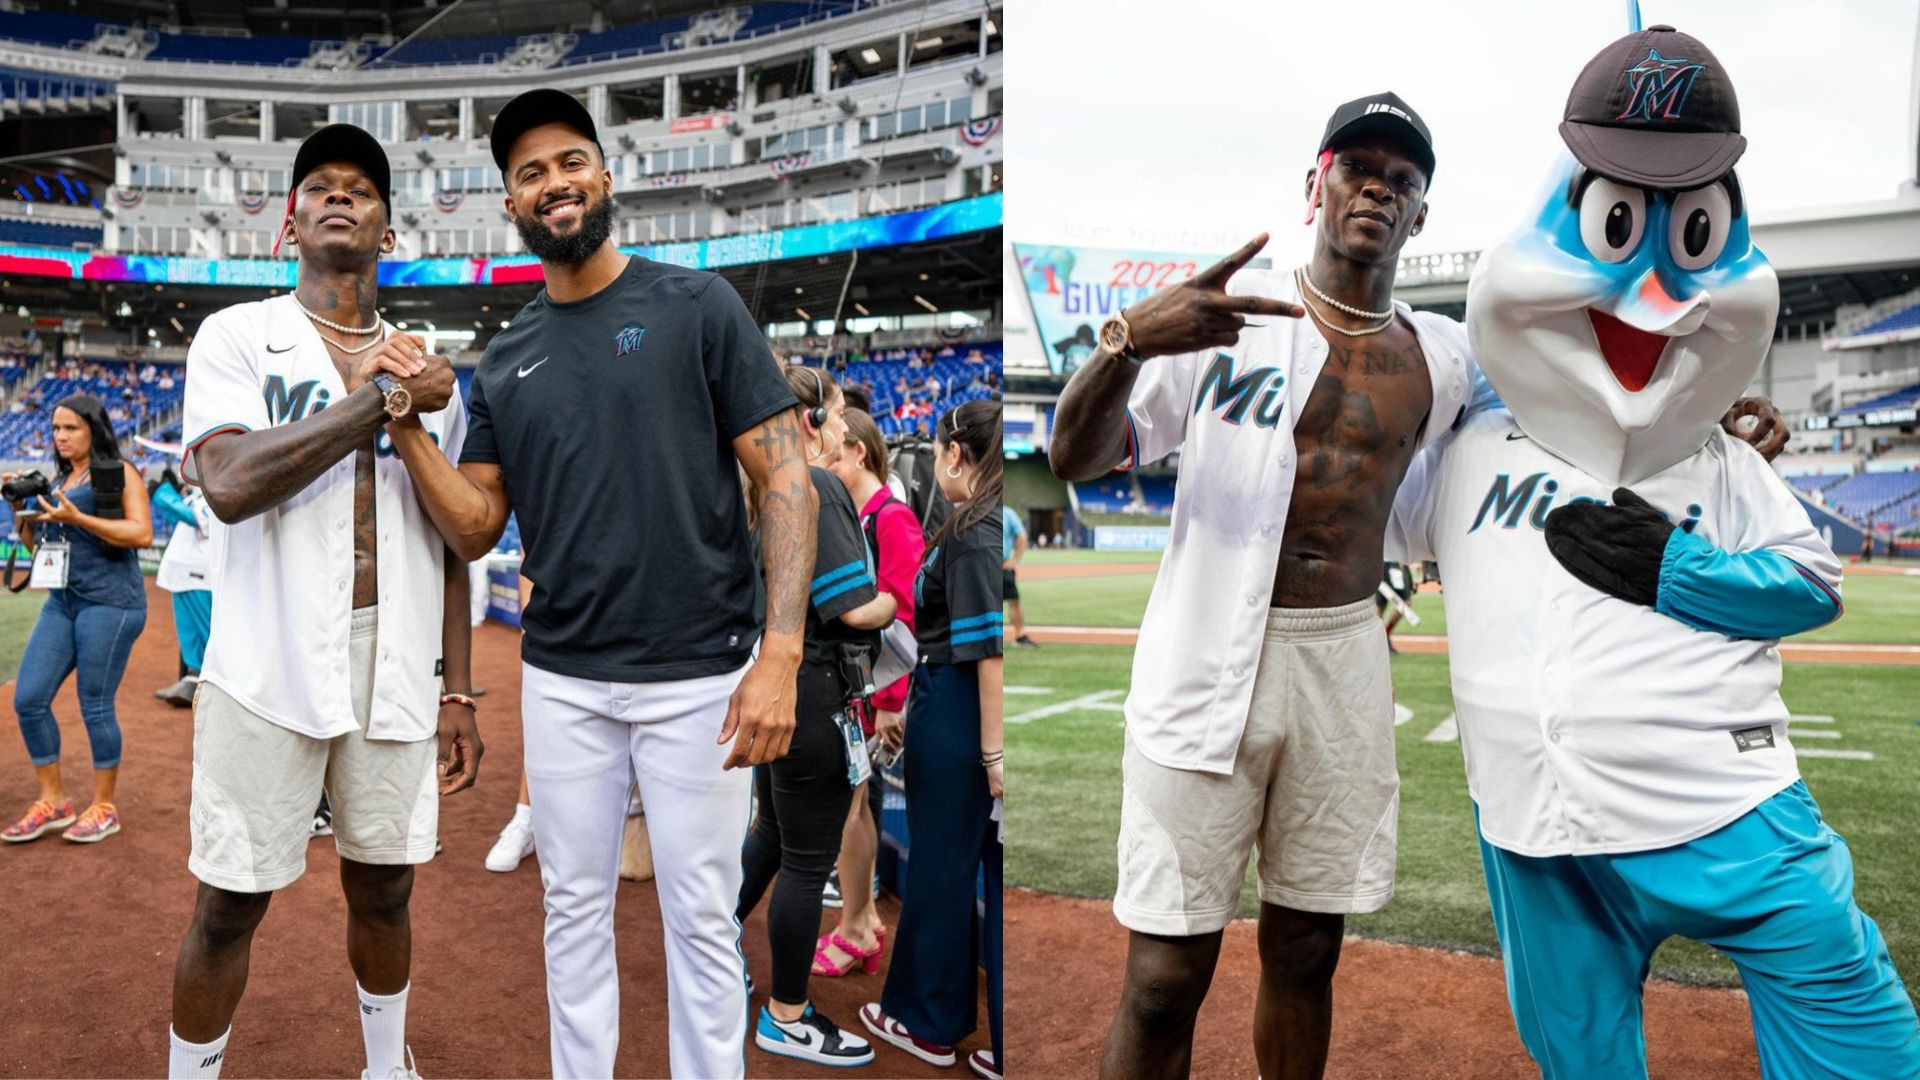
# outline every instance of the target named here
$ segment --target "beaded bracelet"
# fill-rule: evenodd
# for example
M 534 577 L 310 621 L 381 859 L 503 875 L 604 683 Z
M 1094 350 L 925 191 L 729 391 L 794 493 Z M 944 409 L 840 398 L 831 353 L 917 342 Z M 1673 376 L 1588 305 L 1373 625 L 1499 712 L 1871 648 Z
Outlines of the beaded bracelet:
M 477 711 L 477 703 L 474 698 L 463 694 L 455 693 L 446 693 L 441 696 L 439 701 L 440 705 L 457 704 Z

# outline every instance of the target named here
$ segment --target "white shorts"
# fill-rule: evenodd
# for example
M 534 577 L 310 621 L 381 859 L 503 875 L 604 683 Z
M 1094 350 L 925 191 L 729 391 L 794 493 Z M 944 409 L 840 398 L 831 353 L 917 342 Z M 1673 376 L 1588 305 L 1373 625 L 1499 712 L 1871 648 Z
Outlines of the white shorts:
M 252 713 L 213 683 L 201 682 L 195 698 L 190 870 L 201 882 L 235 892 L 257 893 L 281 889 L 302 876 L 316 808 L 324 786 L 331 809 L 335 846 L 341 858 L 373 865 L 421 864 L 433 858 L 437 832 L 436 738 L 404 743 L 366 739 L 371 704 L 377 608 L 354 611 L 350 644 L 350 671 L 353 711 L 362 731 L 329 739 L 318 739 L 285 729 Z
M 1391 679 L 1385 636 L 1369 600 L 1329 609 L 1273 609 L 1269 618 L 1246 727 L 1231 776 L 1172 768 L 1150 761 L 1129 737 L 1125 751 L 1116 917 L 1132 931 L 1188 937 L 1221 930 L 1237 914 L 1249 852 L 1258 850 L 1258 894 L 1264 903 L 1315 913 L 1364 913 L 1382 908 L 1392 895 L 1398 794 Z

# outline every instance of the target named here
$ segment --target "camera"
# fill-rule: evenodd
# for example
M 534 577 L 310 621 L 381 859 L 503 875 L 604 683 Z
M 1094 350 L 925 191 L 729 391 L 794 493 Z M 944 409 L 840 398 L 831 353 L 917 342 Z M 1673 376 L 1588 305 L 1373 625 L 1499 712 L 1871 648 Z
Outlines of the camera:
M 47 476 L 37 470 L 23 473 L 0 485 L 0 497 L 14 504 L 25 503 L 33 499 L 50 495 L 52 490 L 51 484 Z

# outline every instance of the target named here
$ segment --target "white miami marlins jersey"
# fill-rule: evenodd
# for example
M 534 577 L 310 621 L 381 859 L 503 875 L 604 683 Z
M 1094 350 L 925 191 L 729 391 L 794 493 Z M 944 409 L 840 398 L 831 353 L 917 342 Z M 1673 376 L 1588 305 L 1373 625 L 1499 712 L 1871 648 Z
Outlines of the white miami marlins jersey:
M 1454 704 L 1469 784 L 1485 839 L 1502 849 L 1531 857 L 1648 851 L 1694 840 L 1736 819 L 1799 778 L 1789 734 L 1777 640 L 1737 639 L 1695 628 L 1649 607 L 1615 598 L 1578 581 L 1551 555 L 1543 528 L 1550 509 L 1582 499 L 1611 503 L 1612 488 L 1539 447 L 1499 408 L 1475 415 L 1446 441 L 1416 458 L 1400 490 L 1388 530 L 1387 559 L 1438 562 L 1443 583 Z M 1676 523 L 1727 552 L 1771 550 L 1790 559 L 1837 591 L 1842 569 L 1784 483 L 1752 447 L 1716 428 L 1703 450 L 1631 488 Z
M 1128 404 L 1130 455 L 1123 470 L 1162 458 L 1183 445 L 1169 540 L 1143 619 L 1126 707 L 1129 737 L 1149 759 L 1165 766 L 1230 775 L 1246 722 L 1298 464 L 1292 430 L 1329 355 L 1328 343 L 1310 319 L 1259 317 L 1230 348 L 1154 358 L 1144 362 Z M 1463 327 L 1449 319 L 1395 304 L 1414 327 L 1431 383 L 1432 403 L 1422 434 L 1423 447 L 1444 435 L 1459 416 L 1476 381 Z M 1291 273 L 1242 270 L 1230 280 L 1228 292 L 1300 302 Z
M 348 663 L 353 594 L 355 457 L 350 453 L 299 493 L 249 519 L 212 528 L 209 559 L 214 611 L 203 676 L 261 718 L 314 738 L 330 738 L 356 731 Z M 189 350 L 183 428 L 187 439 L 183 476 L 198 483 L 194 451 L 207 439 L 222 432 L 259 430 L 304 419 L 346 397 L 345 385 L 317 331 L 289 295 L 225 308 L 204 320 Z M 404 465 L 383 431 L 378 437 L 375 477 L 378 579 L 378 641 L 368 738 L 413 742 L 435 735 L 437 720 L 444 604 L 443 542 L 420 502 Z M 449 461 L 457 461 L 468 423 L 457 393 L 445 409 L 420 418 Z

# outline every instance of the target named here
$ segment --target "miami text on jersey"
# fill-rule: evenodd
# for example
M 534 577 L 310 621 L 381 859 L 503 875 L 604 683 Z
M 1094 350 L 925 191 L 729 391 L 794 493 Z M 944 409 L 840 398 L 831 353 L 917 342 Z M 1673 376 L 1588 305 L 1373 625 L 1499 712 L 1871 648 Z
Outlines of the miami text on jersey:
M 1516 483 L 1508 473 L 1496 474 L 1467 532 L 1475 532 L 1484 524 L 1496 524 L 1505 529 L 1516 529 L 1524 518 L 1533 529 L 1543 531 L 1561 484 L 1547 472 L 1541 471 L 1526 476 Z M 1677 527 L 1688 533 L 1693 532 L 1703 513 L 1702 504 L 1695 502 L 1687 505 L 1686 514 Z M 1568 500 L 1568 506 L 1585 502 L 1606 503 L 1606 499 L 1581 496 Z M 1672 521 L 1672 515 L 1662 509 L 1662 514 Z
M 1225 352 L 1216 354 L 1199 384 L 1193 415 L 1198 415 L 1202 408 L 1218 412 L 1227 423 L 1239 426 L 1251 407 L 1256 427 L 1275 428 L 1286 404 L 1285 378 L 1280 367 L 1256 367 L 1236 377 L 1234 358 Z

